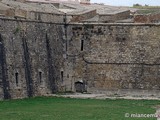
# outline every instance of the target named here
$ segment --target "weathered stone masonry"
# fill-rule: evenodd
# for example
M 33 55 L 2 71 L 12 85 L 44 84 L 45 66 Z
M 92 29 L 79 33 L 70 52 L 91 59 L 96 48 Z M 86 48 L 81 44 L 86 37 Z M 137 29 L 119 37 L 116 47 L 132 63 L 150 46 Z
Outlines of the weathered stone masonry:
M 0 36 L 0 69 L 1 67 L 0 74 L 1 72 L 0 77 L 1 82 L 0 80 L 1 84 L 1 97 L 3 94 L 4 97 L 4 99 L 9 99 L 10 98 L 9 87 L 9 81 L 7 79 L 7 73 L 6 64 L 6 60 L 5 51 L 3 43 L 4 42 L 1 35 Z M 3 93 L 2 92 L 3 90 Z
M 0 19 L 0 94 L 0 99 L 16 98 L 20 98 L 45 95 L 55 93 L 58 91 L 81 91 L 81 86 L 83 91 L 100 93 L 104 92 L 108 94 L 116 94 L 114 93 L 123 94 L 131 93 L 140 94 L 154 94 L 159 95 L 160 83 L 160 52 L 160 37 L 159 33 L 160 29 L 159 24 L 131 24 L 127 23 L 123 24 L 115 24 L 117 23 L 109 24 L 83 24 L 79 23 L 75 24 L 65 24 L 61 23 L 57 24 L 53 23 L 47 23 L 35 21 L 26 21 L 18 20 Z
M 75 91 L 74 83 L 78 81 L 82 81 L 85 85 L 85 90 L 92 93 L 94 92 L 99 93 L 103 92 L 109 94 L 128 94 L 132 95 L 132 93 L 137 94 L 159 95 L 160 83 L 160 47 L 160 37 L 159 33 L 160 29 L 159 25 L 153 24 L 91 24 L 78 24 L 76 25 L 70 25 L 68 34 L 70 37 L 68 40 L 68 57 L 67 61 L 69 66 L 68 70 L 70 74 L 69 80 L 73 83 L 71 88 Z M 83 50 L 81 49 L 83 44 Z
M 1 54 L 0 59 L 0 65 L 1 69 L 0 74 L 0 99 L 7 98 L 22 98 L 26 97 L 39 96 L 54 93 L 58 90 L 59 83 L 60 71 L 62 69 L 64 61 L 63 58 L 63 25 L 59 25 L 47 23 L 31 22 L 9 20 L 5 19 L 1 19 L 0 22 L 0 50 Z

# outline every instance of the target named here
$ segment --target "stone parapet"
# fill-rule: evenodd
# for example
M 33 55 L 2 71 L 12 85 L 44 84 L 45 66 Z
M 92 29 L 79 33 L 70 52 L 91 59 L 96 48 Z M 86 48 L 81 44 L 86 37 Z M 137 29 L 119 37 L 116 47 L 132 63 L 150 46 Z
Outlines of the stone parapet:
M 160 13 L 154 13 L 154 14 L 140 15 L 135 15 L 134 18 L 134 22 L 137 23 L 160 23 Z

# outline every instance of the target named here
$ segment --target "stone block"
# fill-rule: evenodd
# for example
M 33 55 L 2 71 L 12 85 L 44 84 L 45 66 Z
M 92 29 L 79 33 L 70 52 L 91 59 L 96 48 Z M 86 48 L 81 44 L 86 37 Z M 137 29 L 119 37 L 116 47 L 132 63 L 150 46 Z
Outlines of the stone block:
M 25 10 L 19 9 L 15 9 L 15 17 L 26 18 L 27 18 L 27 11 Z

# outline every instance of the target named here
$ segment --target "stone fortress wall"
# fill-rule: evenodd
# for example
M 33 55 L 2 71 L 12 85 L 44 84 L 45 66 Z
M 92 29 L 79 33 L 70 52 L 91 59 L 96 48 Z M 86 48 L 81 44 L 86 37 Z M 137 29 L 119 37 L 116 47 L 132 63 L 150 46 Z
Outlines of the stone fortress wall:
M 123 94 L 130 94 L 134 93 L 141 94 L 160 94 L 157 92 L 160 88 L 160 81 L 159 83 L 160 75 L 160 58 L 159 47 L 160 43 L 159 38 L 160 38 L 159 33 L 160 28 L 159 24 L 97 24 L 83 24 L 81 25 L 70 25 L 68 29 L 71 31 L 68 33 L 70 36 L 68 40 L 68 59 L 67 61 L 70 66 L 67 71 L 70 71 L 71 76 L 70 76 L 69 80 L 76 82 L 81 80 L 85 85 L 84 89 L 88 92 L 95 93 L 105 93 L 112 94 L 110 93 Z M 72 87 L 74 91 L 75 89 L 74 84 Z
M 133 16 L 130 16 L 129 10 L 125 8 L 114 8 L 107 6 L 92 5 L 82 6 L 78 4 L 72 5 L 67 3 L 60 5 L 56 3 L 57 7 L 55 7 L 51 4 L 26 3 L 27 8 L 30 4 L 30 11 L 27 11 L 27 16 L 33 13 L 35 13 L 32 18 L 26 17 L 18 17 L 15 15 L 16 11 L 14 2 L 9 2 L 9 6 L 4 6 L 4 8 L 0 10 L 1 17 L 0 18 L 0 99 L 21 98 L 36 96 L 41 96 L 61 92 L 71 91 L 75 92 L 104 93 L 111 95 L 117 94 L 124 95 L 128 94 L 131 95 L 155 95 L 159 96 L 160 84 L 160 55 L 159 50 L 160 43 L 159 38 L 160 24 L 151 22 L 147 23 L 133 23 Z M 25 3 L 18 3 L 23 5 L 22 10 L 26 11 Z M 42 7 L 44 10 L 43 12 L 37 9 Z M 52 21 L 49 15 L 55 16 Z M 3 4 L 8 1 L 6 0 L 2 0 Z M 92 9 L 93 6 L 98 8 L 96 10 Z M 116 22 L 120 20 L 124 21 L 121 23 Z M 8 9 L 12 11 L 7 14 Z M 111 24 L 110 21 L 109 15 L 112 19 Z M 48 4 L 51 9 L 47 9 Z M 52 10 L 56 10 L 51 14 Z M 70 11 L 65 13 L 62 11 Z M 105 17 L 101 20 L 101 16 Z M 78 9 L 75 7 L 81 7 Z M 109 12 L 109 14 L 103 14 Z
M 0 63 L 1 71 L 0 78 L 0 98 L 11 98 L 21 98 L 35 96 L 39 96 L 54 93 L 58 91 L 60 79 L 60 72 L 64 65 L 63 52 L 63 25 L 59 25 L 46 23 L 30 22 L 16 21 L 1 19 L 0 22 L 0 30 L 1 28 L 0 37 L 0 48 L 1 56 Z

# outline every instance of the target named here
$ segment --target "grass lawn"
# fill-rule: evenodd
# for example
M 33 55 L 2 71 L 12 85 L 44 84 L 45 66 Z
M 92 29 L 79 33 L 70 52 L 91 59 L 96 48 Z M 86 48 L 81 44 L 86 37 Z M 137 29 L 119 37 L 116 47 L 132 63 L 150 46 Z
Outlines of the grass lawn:
M 108 99 L 104 100 L 84 99 L 59 98 L 55 97 L 35 97 L 37 98 L 32 98 L 28 99 L 18 100 L 0 101 L 0 120 L 156 120 L 156 118 L 125 118 L 125 113 L 130 113 L 147 114 L 151 114 L 155 113 L 155 108 L 153 107 L 159 104 L 160 104 L 160 101 L 152 100 L 125 100 L 121 99 L 113 100 Z
M 147 14 L 160 13 L 160 6 L 134 6 L 131 8 L 136 8 L 140 10 L 137 10 L 137 13 L 140 14 Z

